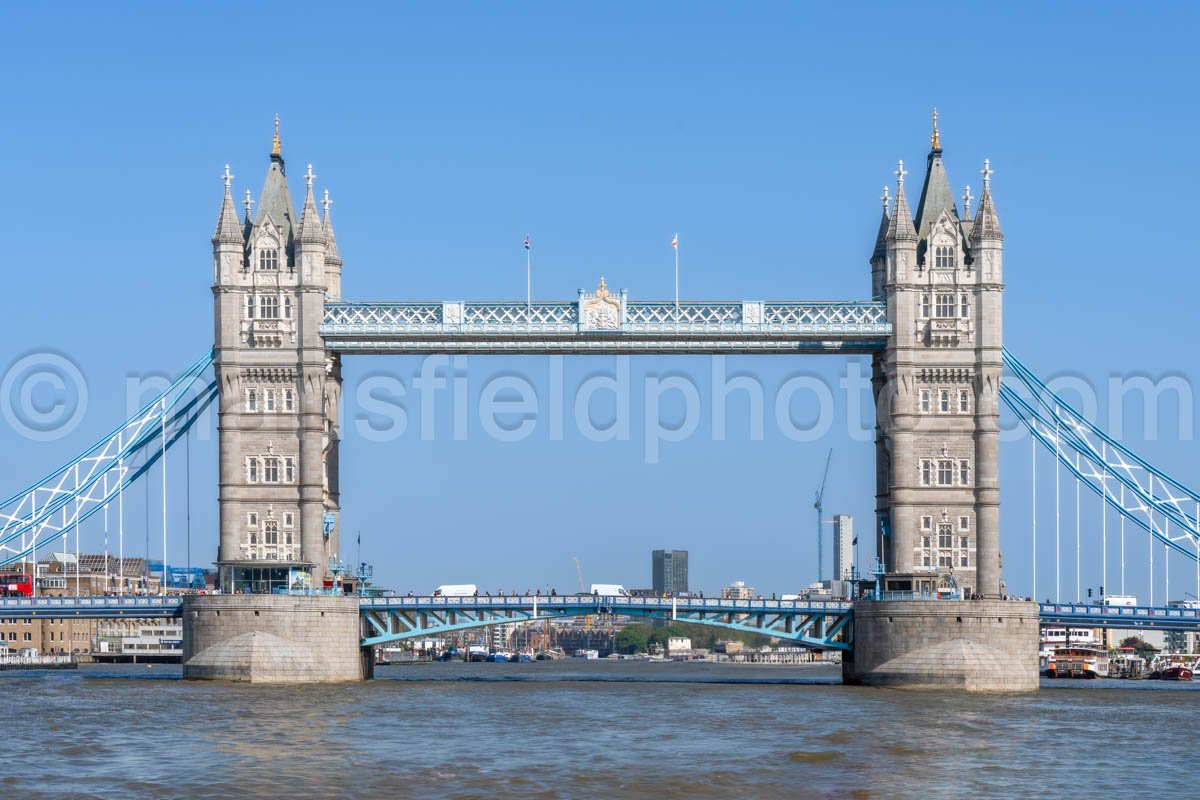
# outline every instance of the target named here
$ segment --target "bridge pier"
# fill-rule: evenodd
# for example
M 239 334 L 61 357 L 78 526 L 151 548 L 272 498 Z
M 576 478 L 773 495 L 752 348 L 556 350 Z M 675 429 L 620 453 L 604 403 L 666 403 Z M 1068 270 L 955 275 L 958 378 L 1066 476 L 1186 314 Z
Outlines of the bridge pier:
M 853 652 L 843 655 L 843 682 L 853 684 L 911 689 L 952 689 L 979 692 L 1021 692 L 1038 690 L 1039 609 L 1037 603 L 993 600 L 948 601 L 944 600 L 867 600 L 855 602 L 853 625 Z
M 358 597 L 269 595 L 205 595 L 185 597 L 183 608 L 183 678 L 191 680 L 219 680 L 264 683 L 309 683 L 359 681 L 373 677 L 372 651 L 361 648 L 361 621 Z

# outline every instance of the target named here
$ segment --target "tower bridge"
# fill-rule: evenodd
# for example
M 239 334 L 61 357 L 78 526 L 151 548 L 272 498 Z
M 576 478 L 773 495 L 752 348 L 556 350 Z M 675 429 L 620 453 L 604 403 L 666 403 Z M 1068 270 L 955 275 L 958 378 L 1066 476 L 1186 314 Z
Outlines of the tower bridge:
M 375 644 L 454 630 L 609 611 L 631 617 L 685 620 L 844 651 L 846 680 L 912 686 L 951 685 L 980 689 L 1036 688 L 1037 622 L 1196 627 L 1196 613 L 1148 606 L 1112 613 L 1084 605 L 1013 602 L 1003 599 L 999 543 L 999 416 L 1002 403 L 1032 432 L 1034 440 L 1099 496 L 1106 515 L 1110 508 L 1177 556 L 1195 559 L 1200 594 L 1200 539 L 1197 535 L 1200 495 L 1140 459 L 1079 415 L 1002 346 L 1003 240 L 985 161 L 977 209 L 968 189 L 960 212 L 950 189 L 936 118 L 916 213 L 911 212 L 901 161 L 893 197 L 886 188 L 870 263 L 869 297 L 861 300 L 644 301 L 606 285 L 556 302 L 361 302 L 342 299 L 342 263 L 326 193 L 320 214 L 309 164 L 300 214 L 295 214 L 277 127 L 257 210 L 238 216 L 228 165 L 213 245 L 214 345 L 161 394 L 80 456 L 0 505 L 0 565 L 27 561 L 104 509 L 123 514 L 123 493 L 185 436 L 211 402 L 217 404 L 219 461 L 217 562 L 221 596 L 0 599 L 0 616 L 183 616 L 188 676 L 283 680 L 345 679 L 370 673 L 369 661 L 354 654 Z M 338 598 L 319 595 L 340 548 L 339 411 L 344 356 L 391 354 L 681 354 L 870 355 L 876 410 L 876 546 L 884 567 L 874 599 L 845 603 L 614 598 Z M 927 600 L 940 591 L 956 591 L 960 601 Z M 306 664 L 290 678 L 282 664 Z M 1000 385 L 1006 368 L 1013 384 Z

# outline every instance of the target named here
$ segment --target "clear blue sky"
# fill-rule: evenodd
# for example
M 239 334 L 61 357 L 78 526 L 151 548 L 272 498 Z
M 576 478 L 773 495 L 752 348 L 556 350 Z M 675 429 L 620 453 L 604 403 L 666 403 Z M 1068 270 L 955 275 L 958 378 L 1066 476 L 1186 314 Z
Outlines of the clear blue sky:
M 939 107 L 945 156 L 957 194 L 989 157 L 999 215 L 1006 234 L 1006 342 L 1041 374 L 1072 373 L 1104 386 L 1110 374 L 1198 376 L 1191 322 L 1199 283 L 1194 242 L 1197 7 L 1190 4 L 864 5 L 847 12 L 832 4 L 384 4 L 347 11 L 332 3 L 6 7 L 0 14 L 0 65 L 7 76 L 0 144 L 4 159 L 5 366 L 28 352 L 68 354 L 89 380 L 90 402 L 81 427 L 63 440 L 34 444 L 0 424 L 0 493 L 14 491 L 79 451 L 123 416 L 126 375 L 178 370 L 211 345 L 211 235 L 221 197 L 218 173 L 230 162 L 237 192 L 262 189 L 273 114 L 278 113 L 294 192 L 307 161 L 332 195 L 348 299 L 517 299 L 524 293 L 523 235 L 535 237 L 535 296 L 567 300 L 603 276 L 638 300 L 671 296 L 670 236 L 681 232 L 685 299 L 866 299 L 881 189 L 902 157 L 918 182 L 928 146 L 929 111 Z M 637 400 L 629 442 L 549 441 L 545 425 L 521 444 L 492 442 L 474 424 L 466 441 L 419 441 L 415 428 L 391 443 L 368 442 L 348 431 L 343 449 L 343 538 L 362 530 L 363 554 L 382 581 L 407 591 L 460 580 L 489 588 L 572 587 L 576 555 L 588 580 L 647 585 L 652 547 L 689 549 L 693 586 L 710 592 L 737 578 L 765 591 L 789 591 L 815 577 L 812 498 L 827 449 L 835 450 L 825 508 L 854 514 L 860 532 L 872 531 L 873 445 L 846 437 L 842 420 L 819 442 L 793 443 L 769 424 L 763 441 L 748 440 L 745 404 L 731 408 L 727 441 L 713 442 L 705 424 L 686 442 L 664 445 L 659 464 L 646 464 Z M 1029 591 L 1028 442 L 1003 450 L 1005 571 L 1013 590 Z M 193 445 L 193 562 L 215 557 L 215 444 Z M 741 358 L 728 364 L 774 388 L 794 375 L 839 376 L 847 364 L 840 358 Z M 1134 434 L 1133 446 L 1196 485 L 1196 443 L 1168 435 L 1147 443 Z M 496 373 L 520 373 L 544 388 L 547 361 L 475 359 L 468 370 L 474 390 Z M 636 398 L 644 375 L 684 374 L 707 386 L 707 360 L 657 357 L 632 363 Z M 391 373 L 411 382 L 416 359 L 347 360 L 347 396 L 367 374 Z M 611 359 L 567 361 L 567 383 L 614 369 Z M 182 551 L 182 485 L 172 483 L 172 556 Z M 142 501 L 131 496 L 130 531 L 141 531 Z M 1053 530 L 1053 507 L 1042 507 L 1043 530 Z

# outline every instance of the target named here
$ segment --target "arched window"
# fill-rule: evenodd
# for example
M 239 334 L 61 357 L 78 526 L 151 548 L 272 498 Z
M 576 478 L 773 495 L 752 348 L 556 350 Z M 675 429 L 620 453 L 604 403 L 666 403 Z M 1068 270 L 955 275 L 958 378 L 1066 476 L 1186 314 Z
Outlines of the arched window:
M 956 248 L 952 245 L 939 245 L 935 247 L 935 267 L 940 268 L 952 268 L 956 266 Z
M 279 259 L 278 250 L 274 248 L 264 248 L 259 250 L 258 269 L 266 271 L 277 271 L 279 267 Z
M 278 531 L 278 524 L 275 520 L 270 520 L 265 523 L 264 542 L 267 545 L 277 545 L 279 536 Z
M 955 298 L 953 294 L 937 294 L 935 297 L 935 315 L 940 318 L 954 317 L 955 313 Z
M 256 389 L 249 389 L 247 392 L 247 412 L 256 412 L 258 409 L 258 394 Z

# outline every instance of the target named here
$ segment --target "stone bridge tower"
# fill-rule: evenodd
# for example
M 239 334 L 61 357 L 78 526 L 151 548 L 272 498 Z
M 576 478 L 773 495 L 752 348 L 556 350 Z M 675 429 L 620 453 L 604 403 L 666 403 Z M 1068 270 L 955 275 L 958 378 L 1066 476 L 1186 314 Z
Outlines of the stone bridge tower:
M 1002 236 L 990 191 L 990 169 L 985 161 L 979 207 L 973 220 L 970 215 L 970 191 L 964 197 L 963 215 L 959 216 L 943 161 L 935 111 L 927 169 L 915 218 L 910 213 L 901 161 L 894 206 L 885 209 L 871 262 L 873 297 L 886 301 L 893 334 L 887 348 L 875 357 L 872 373 L 877 412 L 877 510 L 880 546 L 888 573 L 913 578 L 912 590 L 957 587 L 967 595 L 1000 596 L 998 446 L 998 394 L 1002 368 Z M 904 589 L 902 578 L 893 588 Z
M 232 177 L 226 167 L 224 198 L 213 238 L 216 374 L 219 386 L 219 571 L 225 591 L 266 591 L 286 585 L 322 584 L 330 558 L 338 553 L 337 418 L 341 380 L 338 357 L 327 352 L 319 332 L 326 297 L 340 294 L 340 261 L 326 199 L 324 220 L 317 214 L 311 164 L 306 175 L 307 190 L 299 219 L 288 188 L 276 117 L 275 135 L 266 178 L 255 215 L 247 190 L 244 219 L 238 219 L 230 187 Z

